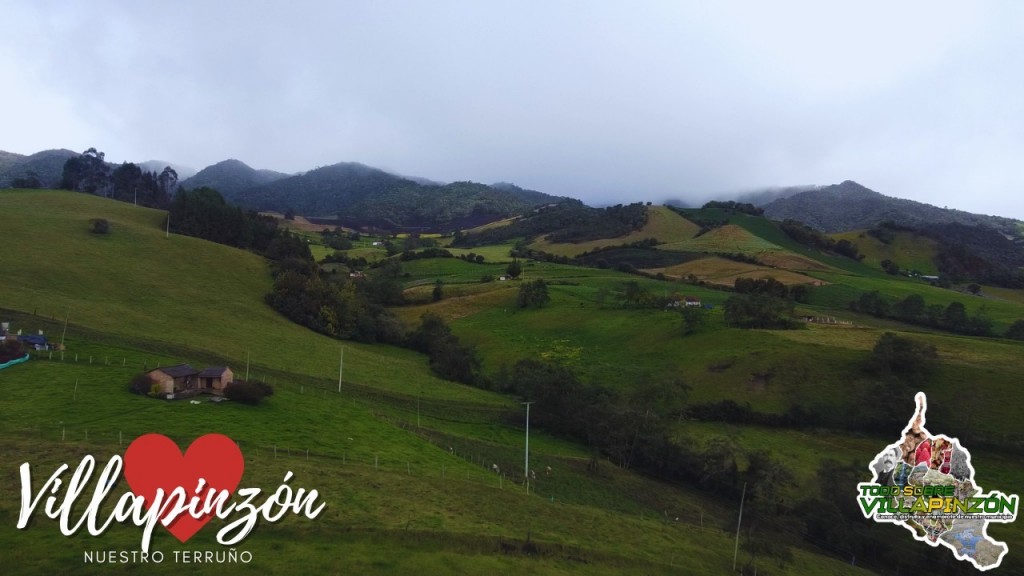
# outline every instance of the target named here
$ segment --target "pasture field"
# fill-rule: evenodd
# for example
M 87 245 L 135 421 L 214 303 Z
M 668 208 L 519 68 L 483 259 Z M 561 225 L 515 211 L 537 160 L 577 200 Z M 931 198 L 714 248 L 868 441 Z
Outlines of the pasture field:
M 36 483 L 61 464 L 95 453 L 102 461 L 145 432 L 165 433 L 183 447 L 207 432 L 222 432 L 238 442 L 247 463 L 242 484 L 271 491 L 293 470 L 292 486 L 317 489 L 328 506 L 321 518 L 263 522 L 240 547 L 253 553 L 253 565 L 187 566 L 197 573 L 342 573 L 721 574 L 731 572 L 739 501 L 686 485 L 663 484 L 594 456 L 588 447 L 530 429 L 530 463 L 539 474 L 527 493 L 523 485 L 523 409 L 516 398 L 437 379 L 425 357 L 402 348 L 336 341 L 292 324 L 263 303 L 271 282 L 268 263 L 257 255 L 163 232 L 163 213 L 81 194 L 0 190 L 0 225 L 17 244 L 1 256 L 0 319 L 57 340 L 67 321 L 66 353 L 38 353 L 31 361 L 0 372 L 0 541 L 10 573 L 132 573 L 135 565 L 82 565 L 82 550 L 138 548 L 139 529 L 118 525 L 101 538 L 61 536 L 54 522 L 38 516 L 26 532 L 15 530 L 20 502 L 18 464 L 30 461 Z M 426 311 L 441 314 L 460 338 L 475 345 L 488 376 L 524 357 L 550 360 L 571 367 L 584 381 L 629 393 L 645 382 L 684 381 L 690 405 L 730 400 L 763 414 L 784 414 L 797 402 L 809 409 L 836 412 L 867 410 L 863 364 L 885 330 L 936 346 L 941 363 L 923 388 L 930 395 L 929 429 L 960 437 L 972 451 L 983 487 L 1014 492 L 1024 479 L 1018 455 L 1024 439 L 1017 396 L 1023 343 L 954 336 L 849 313 L 843 300 L 868 288 L 893 296 L 920 292 L 930 304 L 968 298 L 962 294 L 887 275 L 854 261 L 815 253 L 789 241 L 771 223 L 739 215 L 727 229 L 750 246 L 774 245 L 770 253 L 831 285 L 812 289 L 812 302 L 799 313 L 840 316 L 853 324 L 815 325 L 791 331 L 741 330 L 726 327 L 721 305 L 731 293 L 613 271 L 528 261 L 520 280 L 481 283 L 482 275 L 500 276 L 507 265 L 496 256 L 511 245 L 472 250 L 488 258 L 482 265 L 449 258 L 401 262 L 407 296 L 419 301 L 442 278 L 446 298 L 393 309 L 410 326 Z M 826 458 L 863 462 L 895 437 L 898 429 L 859 434 L 807 427 L 785 428 L 680 419 L 672 428 L 680 440 L 699 444 L 722 435 L 738 446 L 741 469 L 753 451 L 772 452 L 793 470 L 797 483 L 787 497 L 801 496 Z M 180 362 L 201 366 L 224 364 L 273 385 L 276 393 L 260 405 L 156 400 L 126 392 L 129 379 L 145 369 Z M 787 565 L 763 556 L 745 570 L 765 574 L 867 574 L 839 550 L 800 545 Z M 713 306 L 695 333 L 684 336 L 678 310 L 622 308 L 615 296 L 630 281 L 657 295 L 692 295 Z M 984 291 L 975 301 L 1002 326 L 1024 314 L 1024 299 L 1016 292 Z M 538 277 L 549 281 L 550 304 L 540 309 L 516 309 L 517 287 Z M 186 545 L 190 549 L 219 549 L 213 537 L 224 521 L 216 520 Z M 1017 550 L 1024 545 L 1024 530 L 1013 525 L 990 530 Z M 166 552 L 187 548 L 158 528 L 153 546 Z M 88 219 L 108 218 L 112 233 L 99 237 L 88 233 Z M 923 548 L 892 527 L 909 554 L 949 554 Z M 179 573 L 184 567 L 167 562 L 146 572 Z
M 444 248 L 457 257 L 467 255 L 471 253 L 484 256 L 486 263 L 507 263 L 513 261 L 510 252 L 514 247 L 514 242 L 510 241 L 505 243 L 471 248 L 458 248 L 447 246 Z
M 692 275 L 709 283 L 723 286 L 732 287 L 737 279 L 742 278 L 764 279 L 770 277 L 788 285 L 816 283 L 816 279 L 802 274 L 783 269 L 738 262 L 719 257 L 708 257 L 665 268 L 656 268 L 644 270 L 650 273 L 656 273 L 660 272 L 671 278 L 684 278 Z
M 251 365 L 319 378 L 337 378 L 341 345 L 345 345 L 345 379 L 385 389 L 424 390 L 425 395 L 440 398 L 474 398 L 484 403 L 504 404 L 504 397 L 438 379 L 430 373 L 425 356 L 403 349 L 338 341 L 312 332 L 285 319 L 262 301 L 272 281 L 266 261 L 254 254 L 184 236 L 163 237 L 163 213 L 97 197 L 59 192 L 0 191 L 0 213 L 5 231 L 12 236 L 34 239 L 5 254 L 2 307 L 27 312 L 55 321 L 69 317 L 72 324 L 125 339 L 144 340 L 170 358 L 178 346 L 195 349 L 220 358 L 236 369 L 250 359 Z M 111 232 L 103 237 L 88 233 L 88 219 L 97 217 L 109 219 Z
M 704 234 L 685 240 L 662 244 L 658 247 L 663 249 L 693 252 L 720 253 L 737 253 L 754 256 L 764 252 L 782 251 L 780 247 L 757 236 L 736 225 L 728 224 L 727 225 L 715 228 Z
M 647 210 L 648 216 L 648 222 L 643 228 L 634 231 L 625 236 L 587 241 L 578 243 L 555 243 L 539 237 L 529 246 L 531 248 L 558 255 L 572 257 L 599 248 L 627 244 L 655 237 L 659 242 L 671 245 L 682 243 L 691 238 L 697 233 L 699 227 L 665 206 L 649 206 Z
M 1018 296 L 1014 297 L 1005 297 L 1014 292 L 995 292 L 1003 294 L 1004 298 L 988 298 L 933 286 L 922 280 L 900 277 L 877 278 L 831 272 L 814 272 L 809 274 L 828 283 L 812 292 L 812 303 L 835 308 L 846 308 L 849 302 L 858 298 L 864 292 L 877 291 L 892 301 L 901 300 L 912 294 L 922 295 L 927 305 L 938 304 L 944 307 L 955 301 L 963 303 L 969 316 L 977 313 L 992 320 L 996 333 L 1001 332 L 1016 320 L 1024 317 L 1024 307 Z
M 741 227 L 760 238 L 777 245 L 792 253 L 796 254 L 825 265 L 831 268 L 862 276 L 876 278 L 883 278 L 887 275 L 880 269 L 846 257 L 822 252 L 800 244 L 795 241 L 779 228 L 778 224 L 766 219 L 743 214 L 737 214 L 730 217 L 731 222 Z
M 857 245 L 860 253 L 866 256 L 863 261 L 867 265 L 880 267 L 880 261 L 887 259 L 892 260 L 903 270 L 914 270 L 923 275 L 937 275 L 938 271 L 933 260 L 937 253 L 937 244 L 935 240 L 908 232 L 894 232 L 892 241 L 887 244 L 868 234 L 864 231 L 853 231 L 840 234 L 829 235 L 837 240 L 845 239 Z
M 754 331 L 725 328 L 719 307 L 729 293 L 652 280 L 643 284 L 653 291 L 697 296 L 717 308 L 706 312 L 706 325 L 694 335 L 682 336 L 682 321 L 678 312 L 666 310 L 623 309 L 614 302 L 614 292 L 629 275 L 617 279 L 595 275 L 573 283 L 549 285 L 552 304 L 540 310 L 516 309 L 517 282 L 428 304 L 396 309 L 406 322 L 415 322 L 424 312 L 435 312 L 448 320 L 456 334 L 477 345 L 486 371 L 492 373 L 522 358 L 554 359 L 573 367 L 584 379 L 626 389 L 641 380 L 667 381 L 677 377 L 692 385 L 691 399 L 696 402 L 727 400 L 750 403 L 757 411 L 782 414 L 795 398 L 807 398 L 810 403 L 834 406 L 861 401 L 855 386 L 850 386 L 850 374 L 860 374 L 860 366 L 884 331 L 899 331 L 912 338 L 935 344 L 943 364 L 927 391 L 943 401 L 954 403 L 960 382 L 975 382 L 993 394 L 1011 394 L 1018 377 L 1016 358 L 1024 348 L 1022 344 L 994 339 L 979 339 L 926 330 L 819 306 L 806 307 L 806 314 L 837 316 L 853 325 L 809 325 L 802 331 Z M 991 411 L 992 420 L 979 425 L 987 435 L 1018 429 L 1011 414 L 1016 405 L 1005 404 Z M 754 374 L 771 374 L 770 385 L 760 386 Z M 540 265 L 554 276 L 570 267 Z M 1020 308 L 1008 304 L 1007 313 L 1020 313 Z M 552 278 L 535 271 L 535 277 Z M 833 288 L 825 285 L 811 292 Z
M 672 573 L 683 561 L 695 573 L 717 573 L 730 562 L 730 524 L 736 503 L 710 500 L 702 493 L 652 483 L 605 463 L 596 476 L 586 471 L 586 458 L 570 445 L 535 432 L 531 439 L 533 465 L 554 470 L 535 481 L 529 496 L 513 475 L 502 481 L 487 466 L 493 462 L 510 471 L 520 462 L 519 435 L 468 421 L 458 426 L 458 433 L 431 428 L 440 413 L 436 407 L 418 428 L 409 411 L 399 418 L 386 407 L 323 388 L 278 384 L 272 399 L 257 407 L 229 403 L 168 402 L 129 394 L 124 380 L 136 371 L 130 366 L 51 360 L 41 357 L 0 374 L 0 412 L 8 415 L 0 424 L 0 444 L 10 462 L 30 462 L 34 475 L 46 475 L 58 465 L 93 453 L 103 462 L 141 434 L 159 430 L 184 446 L 200 435 L 214 430 L 238 441 L 247 465 L 242 485 L 273 491 L 287 470 L 296 474 L 292 486 L 316 489 L 328 506 L 318 519 L 289 518 L 277 524 L 264 523 L 238 548 L 253 554 L 253 565 L 268 573 L 289 573 L 296 558 L 331 571 L 356 567 L 375 574 L 396 574 L 415 566 L 445 565 L 452 573 L 523 566 L 528 557 L 499 552 L 503 543 L 520 548 L 531 541 L 541 557 L 530 559 L 530 569 L 549 574 L 608 573 L 641 566 L 645 573 Z M 63 571 L 107 573 L 109 566 L 85 567 L 79 550 L 137 548 L 140 532 L 130 527 L 115 526 L 96 544 L 83 534 L 66 541 L 52 521 L 39 519 L 23 532 L 14 531 L 19 481 L 14 467 L 5 467 L 0 485 L 0 541 L 17 543 L 15 572 Z M 791 568 L 810 574 L 824 565 L 841 571 L 842 563 L 798 552 Z M 189 543 L 189 549 L 217 549 L 212 537 L 226 522 L 216 519 Z M 152 547 L 169 555 L 182 546 L 158 529 Z M 93 352 L 137 358 L 144 352 L 94 345 Z M 153 573 L 175 573 L 181 567 L 157 566 Z M 663 521 L 663 510 L 683 520 Z M 233 573 L 253 568 L 240 565 L 225 571 Z M 446 421 L 460 416 L 445 407 Z M 402 561 L 388 560 L 401 550 Z
M 471 234 L 490 229 L 503 227 L 519 219 L 519 216 L 512 217 L 492 222 L 465 230 L 466 232 Z
M 120 453 L 134 436 L 157 430 L 184 446 L 203 433 L 217 431 L 238 441 L 246 459 L 245 485 L 274 490 L 287 470 L 295 472 L 294 485 L 318 489 L 328 508 L 318 520 L 290 519 L 260 526 L 244 544 L 262 573 L 293 573 L 297 556 L 303 558 L 303 569 L 384 574 L 406 573 L 414 569 L 442 573 L 526 570 L 541 574 L 614 574 L 628 568 L 649 573 L 720 573 L 730 565 L 735 502 L 717 502 L 703 493 L 656 483 L 604 463 L 596 475 L 587 471 L 587 451 L 534 430 L 531 440 L 534 466 L 551 466 L 555 474 L 537 480 L 529 496 L 517 482 L 521 432 L 505 423 L 515 402 L 506 397 L 442 381 L 431 375 L 422 356 L 394 348 L 344 343 L 344 387 L 338 394 L 334 380 L 342 344 L 286 322 L 261 303 L 270 281 L 266 263 L 255 255 L 185 237 L 163 238 L 161 213 L 78 194 L 51 192 L 2 192 L 0 210 L 5 232 L 35 240 L 4 254 L 3 316 L 17 328 L 45 331 L 55 342 L 67 323 L 65 354 L 40 353 L 31 361 L 0 373 L 0 440 L 7 463 L 0 484 L 0 542 L 8 551 L 9 573 L 132 573 L 133 565 L 84 566 L 81 549 L 136 549 L 140 533 L 131 527 L 114 527 L 99 541 L 82 534 L 68 541 L 49 520 L 36 520 L 26 532 L 15 531 L 19 478 L 14 463 L 30 461 L 35 478 L 88 453 L 100 456 Z M 143 369 L 185 361 L 201 366 L 228 362 L 241 377 L 247 359 L 252 378 L 271 382 L 276 393 L 261 406 L 160 401 L 127 393 L 128 380 Z M 797 550 L 791 567 L 799 573 L 862 573 L 837 561 Z M 537 265 L 526 272 L 621 281 L 622 274 Z M 90 217 L 105 217 L 113 224 L 110 235 L 96 238 L 85 231 Z M 214 549 L 213 535 L 222 522 L 216 521 L 189 543 L 189 548 Z M 192 567 L 197 572 L 242 573 L 253 566 Z M 182 547 L 160 530 L 153 547 L 167 551 Z M 180 565 L 153 566 L 152 573 L 179 573 Z M 492 462 L 509 471 L 505 482 L 489 470 Z M 668 509 L 685 520 L 669 523 L 662 518 Z M 706 513 L 709 523 L 702 531 L 694 522 Z

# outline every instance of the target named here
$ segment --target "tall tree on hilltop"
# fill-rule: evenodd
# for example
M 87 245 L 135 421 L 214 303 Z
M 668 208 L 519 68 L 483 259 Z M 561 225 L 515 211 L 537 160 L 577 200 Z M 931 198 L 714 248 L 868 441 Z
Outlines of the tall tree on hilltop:
M 79 156 L 70 158 L 65 163 L 62 174 L 61 188 L 94 194 L 103 195 L 109 195 L 109 168 L 105 161 L 105 154 L 93 148 L 89 148 Z
M 166 166 L 157 178 L 160 188 L 160 189 L 165 197 L 169 197 L 177 184 L 178 180 L 178 175 L 174 169 L 169 166 Z

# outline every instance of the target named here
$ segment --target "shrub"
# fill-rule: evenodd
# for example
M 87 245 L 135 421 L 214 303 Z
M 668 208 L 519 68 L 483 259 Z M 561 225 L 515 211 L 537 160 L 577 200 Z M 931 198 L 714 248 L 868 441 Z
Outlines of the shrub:
M 159 386 L 148 374 L 139 374 L 133 378 L 130 384 L 129 390 L 135 393 L 142 395 L 148 394 L 154 397 L 159 390 Z
M 90 219 L 90 232 L 97 234 L 107 234 L 109 231 L 109 223 L 106 219 L 100 218 Z
M 517 306 L 520 308 L 539 308 L 543 307 L 550 301 L 550 297 L 548 293 L 547 284 L 543 279 L 538 279 L 521 285 L 517 298 Z
M 1018 340 L 1024 340 L 1024 320 L 1019 319 L 1014 322 L 1009 328 L 1005 334 L 1006 338 Z
M 0 340 L 0 363 L 5 363 L 12 360 L 23 357 L 26 353 L 22 342 L 15 340 L 7 340 L 9 341 Z
M 263 401 L 264 398 L 273 395 L 273 389 L 270 385 L 260 382 L 250 382 L 238 380 L 227 385 L 224 390 L 224 395 L 231 400 L 251 405 L 256 405 Z
M 882 378 L 892 376 L 910 385 L 919 386 L 928 380 L 929 376 L 933 373 L 938 360 L 936 346 L 902 337 L 890 332 L 886 332 L 878 339 L 863 368 L 870 374 Z
M 510 263 L 509 263 L 506 269 L 506 274 L 513 278 L 518 278 L 522 272 L 522 266 L 518 260 L 514 260 Z

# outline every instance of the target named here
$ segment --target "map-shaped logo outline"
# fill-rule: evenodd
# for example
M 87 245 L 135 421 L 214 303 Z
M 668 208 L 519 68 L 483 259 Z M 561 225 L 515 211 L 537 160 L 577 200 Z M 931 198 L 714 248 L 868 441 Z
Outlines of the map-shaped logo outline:
M 956 438 L 943 435 L 934 436 L 925 428 L 927 407 L 927 399 L 924 392 L 918 392 L 915 396 L 917 409 L 903 430 L 901 440 L 889 445 L 874 458 L 868 467 L 872 474 L 873 482 L 858 483 L 858 497 L 864 493 L 864 487 L 876 486 L 885 482 L 882 470 L 892 461 L 894 467 L 887 469 L 889 473 L 906 458 L 905 446 L 910 438 L 923 435 L 924 439 L 929 440 L 941 439 L 951 443 L 953 448 L 962 454 L 967 471 L 964 483 L 968 482 L 972 489 L 971 495 L 977 498 L 999 497 L 1010 498 L 1019 503 L 1019 497 L 1015 495 L 1008 495 L 998 491 L 986 493 L 976 482 L 974 468 L 971 464 L 971 454 Z M 948 528 L 930 538 L 927 528 L 923 535 L 907 520 L 899 518 L 885 518 L 876 516 L 877 509 L 866 510 L 862 505 L 861 509 L 865 518 L 903 526 L 912 534 L 915 539 L 935 547 L 942 545 L 953 551 L 955 559 L 969 561 L 978 571 L 985 571 L 997 568 L 1008 551 L 1008 546 L 1003 542 L 998 542 L 987 534 L 988 522 L 1008 523 L 1016 520 L 1017 510 L 1015 506 L 1011 518 L 980 516 L 983 521 L 978 536 L 972 528 L 965 528 L 958 536 L 970 532 L 973 545 L 970 552 L 963 553 L 954 543 L 936 536 L 953 531 Z M 995 560 L 990 563 L 981 564 L 975 556 L 977 543 L 986 541 L 1001 550 Z M 967 549 L 966 540 L 953 536 L 958 541 Z

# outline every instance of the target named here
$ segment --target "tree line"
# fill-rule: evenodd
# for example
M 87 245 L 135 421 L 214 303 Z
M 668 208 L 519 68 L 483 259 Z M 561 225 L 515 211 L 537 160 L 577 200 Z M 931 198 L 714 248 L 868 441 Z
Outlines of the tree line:
M 779 228 L 795 241 L 803 245 L 818 249 L 823 251 L 836 253 L 851 259 L 859 261 L 863 259 L 864 255 L 860 254 L 857 245 L 844 238 L 838 241 L 796 220 L 787 219 L 779 224 Z
M 558 204 L 538 209 L 506 225 L 470 233 L 458 231 L 454 234 L 452 246 L 469 247 L 501 243 L 516 238 L 537 236 L 543 234 L 552 242 L 582 242 L 596 239 L 622 236 L 641 228 L 647 223 L 647 208 L 643 203 L 621 204 L 604 208 L 592 208 L 574 200 L 567 200 Z
M 133 163 L 124 163 L 113 169 L 105 160 L 105 154 L 91 147 L 78 156 L 69 158 L 65 163 L 62 171 L 61 188 L 81 192 L 102 196 L 125 202 L 131 202 L 145 206 L 159 208 L 166 208 L 178 182 L 178 174 L 168 165 L 158 174 L 143 170 Z
M 746 483 L 742 538 L 746 563 L 760 556 L 772 556 L 781 566 L 793 559 L 788 547 L 810 544 L 820 547 L 841 558 L 856 556 L 859 565 L 891 567 L 892 557 L 900 556 L 900 563 L 907 571 L 919 565 L 916 559 L 897 555 L 900 546 L 860 517 L 854 497 L 835 499 L 835 493 L 856 494 L 856 484 L 863 480 L 865 464 L 825 459 L 816 470 L 817 482 L 808 490 L 795 490 L 796 474 L 789 465 L 766 450 L 746 450 L 728 435 L 694 438 L 678 423 L 702 413 L 701 406 L 688 403 L 689 386 L 681 380 L 640 380 L 631 391 L 616 390 L 582 381 L 571 368 L 557 363 L 528 358 L 501 369 L 492 382 L 493 389 L 516 396 L 531 404 L 531 426 L 587 446 L 591 454 L 589 470 L 596 473 L 602 455 L 621 467 L 636 470 L 664 481 L 684 483 L 715 496 L 738 500 Z M 798 426 L 815 425 L 803 421 Z
M 981 309 L 972 315 L 968 315 L 965 305 L 958 301 L 951 302 L 945 307 L 939 304 L 928 304 L 920 294 L 911 294 L 901 300 L 890 300 L 877 291 L 863 292 L 857 300 L 850 301 L 848 307 L 854 311 L 868 314 L 880 318 L 889 318 L 912 324 L 936 328 L 959 334 L 974 336 L 993 336 L 992 321 L 984 316 Z M 1006 337 L 1012 337 L 1012 331 Z

